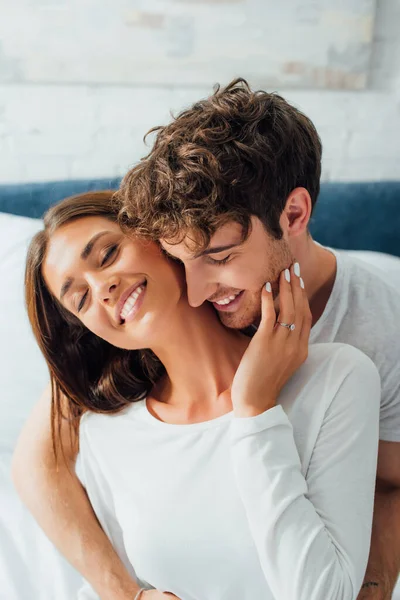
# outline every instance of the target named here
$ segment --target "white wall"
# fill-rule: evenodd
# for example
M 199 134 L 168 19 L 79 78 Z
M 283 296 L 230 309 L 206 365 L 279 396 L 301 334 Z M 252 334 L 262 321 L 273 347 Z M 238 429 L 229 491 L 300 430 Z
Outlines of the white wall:
M 145 152 L 142 137 L 149 127 L 168 121 L 170 109 L 175 111 L 210 93 L 213 82 L 208 87 L 140 86 L 80 85 L 4 84 L 0 86 L 0 182 L 21 182 L 121 175 Z M 287 90 L 280 92 L 313 119 L 320 133 L 324 146 L 323 177 L 330 180 L 357 180 L 400 179 L 400 0 L 378 0 L 369 86 L 366 91 L 309 91 Z

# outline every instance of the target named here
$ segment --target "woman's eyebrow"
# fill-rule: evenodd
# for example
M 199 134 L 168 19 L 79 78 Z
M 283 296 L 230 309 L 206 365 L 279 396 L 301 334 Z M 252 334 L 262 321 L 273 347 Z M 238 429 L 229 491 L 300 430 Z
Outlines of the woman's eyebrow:
M 107 234 L 111 232 L 108 231 L 102 231 L 93 236 L 86 245 L 82 252 L 80 256 L 82 260 L 86 260 L 89 256 L 94 246 L 98 239 Z

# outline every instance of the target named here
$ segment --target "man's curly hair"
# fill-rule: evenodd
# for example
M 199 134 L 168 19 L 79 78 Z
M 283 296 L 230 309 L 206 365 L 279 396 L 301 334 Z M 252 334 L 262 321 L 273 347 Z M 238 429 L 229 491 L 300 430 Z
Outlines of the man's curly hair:
M 224 88 L 216 87 L 212 95 L 180 113 L 170 124 L 151 129 L 146 135 L 156 133 L 153 149 L 123 179 L 119 193 L 122 202 L 121 223 L 152 239 L 179 242 L 190 232 L 197 247 L 206 247 L 218 227 L 232 220 L 242 225 L 244 240 L 249 232 L 252 214 L 260 219 L 269 233 L 279 240 L 282 236 L 279 220 L 290 192 L 297 187 L 307 188 L 314 206 L 319 193 L 321 166 L 321 142 L 313 123 L 302 113 L 277 94 L 251 90 L 245 79 L 236 79 Z

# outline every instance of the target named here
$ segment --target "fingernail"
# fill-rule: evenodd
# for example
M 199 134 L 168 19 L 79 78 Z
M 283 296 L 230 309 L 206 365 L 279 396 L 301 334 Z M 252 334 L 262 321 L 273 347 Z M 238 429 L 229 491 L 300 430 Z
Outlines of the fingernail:
M 300 277 L 300 266 L 298 262 L 297 262 L 295 263 L 294 264 L 294 272 L 297 277 Z
M 305 287 L 303 279 L 300 277 L 300 285 L 302 289 L 305 289 Z
M 285 277 L 286 281 L 290 283 L 291 279 L 290 273 L 289 269 L 285 269 Z
M 270 282 L 267 282 L 265 286 L 267 292 L 271 293 L 272 291 L 272 287 Z

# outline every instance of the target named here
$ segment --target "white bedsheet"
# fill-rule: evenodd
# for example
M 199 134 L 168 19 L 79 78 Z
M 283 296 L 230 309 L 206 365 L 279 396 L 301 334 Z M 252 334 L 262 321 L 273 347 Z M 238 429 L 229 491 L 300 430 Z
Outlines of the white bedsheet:
M 48 379 L 47 369 L 31 333 L 25 310 L 23 292 L 23 278 L 26 252 L 30 239 L 42 226 L 42 221 L 0 213 L 0 278 L 3 290 L 0 315 L 0 432 L 0 600 L 74 600 L 81 578 L 62 558 L 42 532 L 20 501 L 13 487 L 10 476 L 11 456 L 18 434 L 32 407 L 37 400 Z
M 77 590 L 82 584 L 82 579 L 74 569 L 68 565 L 37 525 L 20 501 L 11 483 L 10 474 L 11 454 L 4 451 L 0 453 L 0 600 L 71 600 L 77 596 Z

